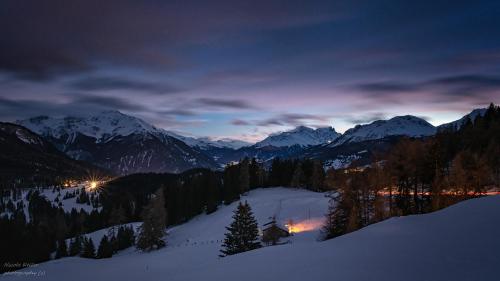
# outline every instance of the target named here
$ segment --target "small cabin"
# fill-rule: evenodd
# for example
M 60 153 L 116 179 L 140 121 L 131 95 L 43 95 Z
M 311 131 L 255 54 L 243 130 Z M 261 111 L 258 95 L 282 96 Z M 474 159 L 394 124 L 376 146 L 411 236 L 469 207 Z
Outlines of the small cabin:
M 286 230 L 278 226 L 275 220 L 272 221 L 267 223 L 263 225 L 265 227 L 262 231 L 262 240 L 265 244 L 270 245 L 276 245 L 280 239 L 281 238 L 290 236 L 290 233 Z

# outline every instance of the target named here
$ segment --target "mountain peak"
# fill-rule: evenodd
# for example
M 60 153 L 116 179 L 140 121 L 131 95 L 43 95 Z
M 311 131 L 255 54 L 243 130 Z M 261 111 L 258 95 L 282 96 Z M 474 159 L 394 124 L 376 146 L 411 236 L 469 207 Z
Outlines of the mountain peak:
M 348 130 L 331 145 L 335 146 L 349 142 L 358 142 L 368 140 L 380 139 L 389 136 L 395 136 L 399 135 L 403 136 L 418 137 L 429 136 L 435 134 L 436 128 L 424 119 L 411 115 L 405 115 L 403 116 L 397 116 L 387 120 L 378 120 L 368 124 L 360 125 L 356 125 L 355 127 Z
M 467 120 L 469 118 L 473 121 L 479 116 L 484 116 L 487 110 L 487 108 L 479 108 L 473 110 L 469 113 L 465 115 L 461 118 L 455 121 L 443 124 L 439 126 L 438 125 L 438 130 L 449 129 L 459 129 Z
M 294 130 L 288 131 L 290 132 L 294 132 L 309 131 L 314 131 L 314 129 L 306 126 L 300 125 L 302 126 L 298 126 L 293 129 Z
M 306 126 L 299 126 L 291 130 L 273 134 L 261 141 L 256 144 L 257 147 L 273 146 L 278 147 L 284 147 L 296 145 L 303 146 L 307 146 L 323 144 L 333 141 L 341 135 L 331 127 L 327 127 L 314 129 Z
M 58 138 L 64 135 L 70 136 L 77 133 L 94 138 L 98 141 L 102 141 L 117 136 L 126 136 L 134 133 L 155 132 L 161 131 L 153 126 L 138 118 L 127 115 L 115 110 L 102 111 L 102 112 L 81 117 L 79 116 L 68 116 L 60 118 L 41 116 L 17 121 L 18 124 L 22 125 L 39 134 Z

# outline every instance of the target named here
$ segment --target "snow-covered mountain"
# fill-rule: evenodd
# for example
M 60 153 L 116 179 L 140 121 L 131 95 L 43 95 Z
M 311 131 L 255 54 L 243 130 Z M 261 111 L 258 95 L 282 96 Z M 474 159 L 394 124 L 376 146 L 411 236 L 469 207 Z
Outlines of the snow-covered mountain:
M 404 116 L 399 116 L 386 120 L 378 120 L 366 125 L 358 125 L 348 130 L 340 137 L 328 146 L 337 146 L 341 144 L 352 142 L 357 142 L 380 139 L 390 136 L 398 136 L 421 137 L 432 135 L 436 133 L 436 127 L 429 123 L 423 119 L 409 115 Z
M 253 145 L 251 143 L 239 140 L 227 138 L 219 139 L 213 139 L 209 137 L 202 137 L 198 138 L 185 136 L 172 132 L 168 132 L 168 134 L 176 138 L 181 140 L 187 144 L 192 147 L 196 147 L 202 150 L 206 150 L 214 148 L 219 148 L 238 149 L 242 147 Z
M 41 135 L 50 141 L 59 149 L 74 159 L 83 160 L 108 169 L 119 174 L 126 174 L 138 172 L 179 172 L 191 168 L 202 167 L 215 168 L 216 166 L 212 159 L 178 139 L 171 136 L 169 132 L 153 126 L 138 118 L 126 115 L 117 111 L 106 111 L 99 113 L 81 117 L 70 116 L 62 118 L 54 118 L 42 116 L 16 122 Z
M 304 147 L 309 146 L 323 144 L 332 142 L 340 136 L 340 133 L 337 133 L 333 127 L 329 127 L 319 128 L 315 129 L 304 126 L 300 126 L 292 130 L 279 133 L 273 134 L 269 136 L 263 140 L 255 144 L 256 148 L 260 148 L 268 146 L 281 147 L 287 147 L 297 145 Z
M 70 116 L 62 118 L 53 118 L 46 116 L 40 116 L 24 120 L 17 121 L 17 123 L 28 128 L 33 131 L 44 136 L 50 136 L 56 138 L 60 138 L 63 136 L 73 136 L 80 134 L 93 138 L 98 142 L 106 142 L 118 136 L 124 137 L 132 134 L 145 133 L 161 133 L 164 131 L 151 125 L 140 119 L 122 113 L 118 111 L 104 111 L 99 113 L 81 117 Z M 71 143 L 71 138 L 66 140 Z
M 479 108 L 481 109 L 476 109 L 472 110 L 469 114 L 464 115 L 463 117 L 458 120 L 438 126 L 438 130 L 447 129 L 453 129 L 458 130 L 466 122 L 469 117 L 471 121 L 473 121 L 479 116 L 484 116 L 487 110 L 487 108 Z

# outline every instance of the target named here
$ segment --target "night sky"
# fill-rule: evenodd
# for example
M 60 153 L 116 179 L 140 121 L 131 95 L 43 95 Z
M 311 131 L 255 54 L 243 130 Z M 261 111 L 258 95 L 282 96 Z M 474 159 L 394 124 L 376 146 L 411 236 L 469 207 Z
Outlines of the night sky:
M 398 115 L 410 114 L 425 118 L 435 125 L 457 119 L 474 108 L 487 106 L 491 102 L 500 102 L 500 1 L 235 1 L 172 1 L 80 0 L 40 1 L 7 0 L 0 3 L 0 120 L 8 121 L 41 115 L 57 116 L 83 114 L 113 109 L 142 118 L 160 127 L 197 136 L 232 137 L 255 141 L 267 133 L 289 129 L 297 125 L 320 126 L 331 125 L 341 132 L 355 124 Z

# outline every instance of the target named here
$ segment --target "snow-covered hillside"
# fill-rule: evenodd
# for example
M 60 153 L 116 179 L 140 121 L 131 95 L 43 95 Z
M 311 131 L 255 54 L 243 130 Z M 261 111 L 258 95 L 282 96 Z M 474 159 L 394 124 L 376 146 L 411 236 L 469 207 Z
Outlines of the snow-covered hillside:
M 2 275 L 3 280 L 15 280 L 31 278 L 29 272 L 41 272 L 51 280 L 187 280 L 307 280 L 382 280 L 386 281 L 415 280 L 452 280 L 456 281 L 475 280 L 488 281 L 498 280 L 499 273 L 497 267 L 500 262 L 500 225 L 494 222 L 500 221 L 500 196 L 495 196 L 470 200 L 431 214 L 393 218 L 346 235 L 324 242 L 317 241 L 318 227 L 327 204 L 327 199 L 320 193 L 280 188 L 252 190 L 243 200 L 248 200 L 261 226 L 269 217 L 277 213 L 281 223 L 291 218 L 296 222 L 309 222 L 311 231 L 298 233 L 290 239 L 291 243 L 270 247 L 223 258 L 217 256 L 225 226 L 229 224 L 236 203 L 223 207 L 213 214 L 199 216 L 187 223 L 170 229 L 167 247 L 150 253 L 138 252 L 134 249 L 128 249 L 109 259 L 96 260 L 74 257 L 51 261 L 20 271 L 25 273 Z
M 399 135 L 403 136 L 418 137 L 429 136 L 435 134 L 436 128 L 425 120 L 411 115 L 404 116 L 399 116 L 386 120 L 378 120 L 366 125 L 358 125 L 346 131 L 344 134 L 331 144 L 331 147 L 350 142 L 359 142 L 369 140 L 381 139 L 388 136 L 395 136 Z
M 98 196 L 98 192 L 88 189 L 88 183 L 83 183 L 73 186 L 60 189 L 56 188 L 38 188 L 22 189 L 21 192 L 20 197 L 14 197 L 13 194 L 3 198 L 4 203 L 11 200 L 15 207 L 16 206 L 21 203 L 22 203 L 25 216 L 28 221 L 30 220 L 29 210 L 28 192 L 38 192 L 40 196 L 45 197 L 55 207 L 61 207 L 64 211 L 69 213 L 74 209 L 78 211 L 83 210 L 89 213 L 94 209 L 98 211 L 103 208 L 99 207 L 94 208 L 90 203 L 78 203 L 77 198 L 80 192 L 83 190 L 90 196 Z M 7 210 L 0 214 L 0 216 L 5 215 L 11 215 L 11 213 Z
M 292 145 L 306 146 L 323 144 L 331 142 L 338 138 L 340 134 L 336 132 L 334 128 L 330 127 L 319 128 L 315 129 L 303 126 L 299 126 L 293 130 L 279 133 L 273 134 L 269 136 L 255 145 L 257 148 L 268 146 L 281 147 L 294 146 Z

